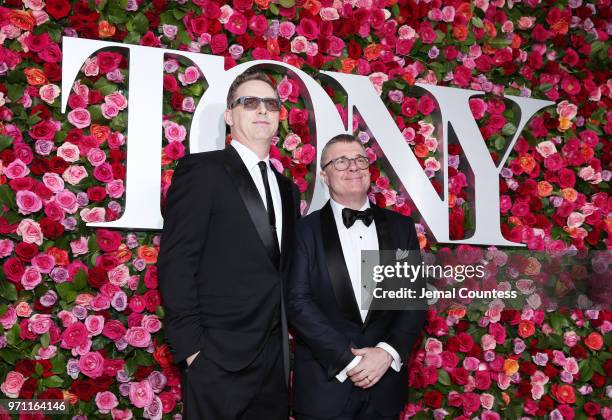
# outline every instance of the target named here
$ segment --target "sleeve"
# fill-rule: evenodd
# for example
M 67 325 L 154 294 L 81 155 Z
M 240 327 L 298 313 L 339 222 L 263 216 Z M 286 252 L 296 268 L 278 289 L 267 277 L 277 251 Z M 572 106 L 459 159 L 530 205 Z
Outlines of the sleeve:
M 178 161 L 167 196 L 158 260 L 158 273 L 159 285 L 164 311 L 164 330 L 176 363 L 182 361 L 202 348 L 203 333 L 200 320 L 196 278 L 200 257 L 205 240 L 211 211 L 211 201 L 212 193 L 206 194 L 208 180 L 201 162 L 185 157 Z

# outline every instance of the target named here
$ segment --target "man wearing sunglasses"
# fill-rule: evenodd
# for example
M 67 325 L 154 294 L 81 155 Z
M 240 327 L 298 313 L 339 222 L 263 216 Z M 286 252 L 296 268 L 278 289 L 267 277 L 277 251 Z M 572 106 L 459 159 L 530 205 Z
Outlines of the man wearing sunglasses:
M 338 420 L 370 420 L 397 419 L 404 405 L 407 384 L 406 363 L 410 350 L 424 327 L 425 311 L 395 311 L 369 310 L 361 306 L 361 250 L 419 249 L 414 223 L 411 218 L 370 205 L 367 194 L 370 186 L 369 158 L 361 142 L 353 136 L 344 134 L 332 138 L 323 149 L 321 158 L 322 178 L 328 187 L 331 198 L 321 210 L 312 213 L 297 223 L 292 267 L 288 285 L 287 310 L 289 321 L 295 329 L 297 339 L 294 362 L 294 404 L 297 420 L 333 419 Z
M 212 419 L 217 420 L 286 420 L 288 416 L 287 390 L 288 364 L 287 331 L 282 280 L 287 274 L 293 239 L 294 223 L 299 214 L 299 194 L 294 184 L 271 168 L 269 157 L 270 144 L 279 124 L 280 101 L 270 79 L 262 72 L 247 72 L 236 78 L 229 90 L 224 118 L 231 131 L 231 144 L 223 150 L 190 155 L 179 160 L 168 194 L 159 257 L 159 280 L 165 311 L 165 331 L 175 360 L 180 366 L 184 418 L 188 420 Z

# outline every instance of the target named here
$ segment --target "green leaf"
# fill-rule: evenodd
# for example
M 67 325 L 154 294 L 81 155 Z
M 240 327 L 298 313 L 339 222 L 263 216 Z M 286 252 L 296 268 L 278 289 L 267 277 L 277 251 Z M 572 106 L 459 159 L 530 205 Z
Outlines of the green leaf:
M 23 359 L 23 355 L 17 351 L 10 349 L 6 348 L 0 350 L 0 360 L 4 361 L 3 362 L 3 363 L 7 363 L 13 365 L 14 365 L 17 360 L 19 360 Z M 65 370 L 65 365 L 64 368 Z
M 134 19 L 133 18 L 133 22 L 135 30 L 141 34 L 145 34 L 148 31 L 149 25 L 148 19 L 146 17 L 143 13 L 138 13 Z
M 9 345 L 13 346 L 18 345 L 16 344 L 20 342 L 20 328 L 18 324 L 14 324 L 8 332 L 7 331 L 6 338 Z
M 87 274 L 82 268 L 80 269 L 79 269 L 74 278 L 72 283 L 75 290 L 82 290 L 87 284 Z
M 23 85 L 15 84 L 9 84 L 7 87 L 8 92 L 8 96 L 11 100 L 15 102 L 23 96 L 23 94 L 24 90 L 25 90 Z
M 439 368 L 438 371 L 438 381 L 442 384 L 446 386 L 449 386 L 451 383 L 449 374 L 443 369 Z
M 295 0 L 279 0 L 279 3 L 282 7 L 289 8 L 293 7 L 295 4 Z
M 516 132 L 516 128 L 514 125 L 514 124 L 508 122 L 508 123 L 505 124 L 502 129 L 502 134 L 506 135 L 504 136 L 509 136 L 514 134 Z
M 140 40 L 141 36 L 136 32 L 131 32 L 124 38 L 123 42 L 129 44 L 138 44 Z
M 13 138 L 9 136 L 4 136 L 0 135 L 0 150 L 3 150 L 10 146 L 12 143 L 13 145 Z
M 54 375 L 43 379 L 43 383 L 46 387 L 55 388 L 62 386 L 64 382 L 62 378 L 58 376 Z
M 0 296 L 5 299 L 9 301 L 13 302 L 17 300 L 17 291 L 15 285 L 12 283 L 3 279 L 1 280 L 0 281 Z
M 590 381 L 593 375 L 594 371 L 591 365 L 587 359 L 580 362 L 579 365 L 581 365 L 579 370 L 581 381 L 586 382 Z
M 510 45 L 512 41 L 511 39 L 501 38 L 496 38 L 489 41 L 489 44 L 496 49 L 501 49 L 506 47 Z
M 64 354 L 60 352 L 59 352 L 51 359 L 50 359 L 52 366 L 52 367 L 51 371 L 56 374 L 64 374 L 66 370 L 66 358 Z
M 481 29 L 484 27 L 483 21 L 479 18 L 479 17 L 476 16 L 472 17 L 471 22 L 472 23 L 474 27 Z
M 64 282 L 56 285 L 55 288 L 58 294 L 62 300 L 68 300 L 68 299 L 70 292 L 74 292 L 74 290 L 73 286 L 71 282 Z
M 39 378 L 42 375 L 43 371 L 43 367 L 40 363 L 36 363 L 35 366 L 35 371 Z
M 41 344 L 43 348 L 47 348 L 49 346 L 50 342 L 50 336 L 49 332 L 47 332 L 40 336 L 41 340 Z
M 4 303 L 5 304 L 0 305 L 0 316 L 2 316 L 7 312 L 8 308 L 8 304 Z
M 506 144 L 506 140 L 504 137 L 500 136 L 495 136 L 494 145 L 495 149 L 499 151 L 503 150 Z

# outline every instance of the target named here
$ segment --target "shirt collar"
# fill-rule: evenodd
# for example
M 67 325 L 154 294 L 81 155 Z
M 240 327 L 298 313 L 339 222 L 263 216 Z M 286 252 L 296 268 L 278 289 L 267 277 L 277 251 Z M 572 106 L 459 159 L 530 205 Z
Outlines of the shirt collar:
M 332 198 L 330 196 L 330 202 L 332 209 L 333 212 L 336 219 L 342 220 L 342 214 L 341 216 L 342 211 L 346 206 L 343 205 L 337 202 Z M 368 198 L 366 197 L 364 204 L 363 204 L 359 210 L 362 211 L 367 209 L 370 207 L 370 203 Z
M 259 159 L 259 157 L 249 148 L 243 144 L 232 138 L 231 146 L 235 148 L 242 160 L 246 167 L 250 170 L 254 167 L 258 165 L 259 162 L 263 160 L 269 168 L 269 154 L 263 159 Z

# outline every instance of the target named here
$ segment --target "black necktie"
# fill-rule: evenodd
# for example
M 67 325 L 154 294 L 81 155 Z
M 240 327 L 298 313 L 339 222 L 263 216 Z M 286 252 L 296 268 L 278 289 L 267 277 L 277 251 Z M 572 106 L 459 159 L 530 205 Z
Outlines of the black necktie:
M 347 229 L 351 227 L 358 219 L 362 221 L 367 227 L 372 223 L 374 216 L 372 208 L 361 211 L 354 210 L 349 208 L 344 208 L 342 211 L 342 218 L 343 222 Z
M 276 220 L 272 198 L 270 187 L 268 180 L 267 171 L 267 164 L 263 161 L 259 161 L 258 165 L 260 169 L 265 190 L 266 198 L 266 204 L 268 215 L 269 223 L 272 230 L 276 261 L 274 262 L 278 265 L 280 257 L 280 249 L 277 236 L 276 229 Z

